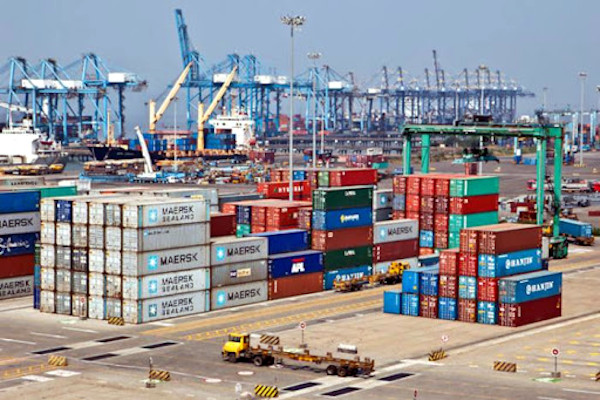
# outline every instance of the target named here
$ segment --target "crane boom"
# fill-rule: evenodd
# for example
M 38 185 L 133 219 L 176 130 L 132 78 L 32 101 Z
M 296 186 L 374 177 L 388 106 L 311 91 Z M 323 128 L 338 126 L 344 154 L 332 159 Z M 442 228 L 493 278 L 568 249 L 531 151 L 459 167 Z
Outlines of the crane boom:
M 153 173 L 153 169 L 151 160 L 149 152 L 144 138 L 140 128 L 141 127 L 137 126 L 134 129 L 138 138 L 142 152 L 145 163 L 144 166 L 144 173 L 149 174 Z
M 149 129 L 152 133 L 156 129 L 156 125 L 162 117 L 164 113 L 170 104 L 177 94 L 182 85 L 186 79 L 191 68 L 193 62 L 189 62 L 176 81 L 163 102 L 156 113 L 152 116 L 153 106 L 151 105 L 150 109 L 151 113 L 150 118 L 150 124 Z

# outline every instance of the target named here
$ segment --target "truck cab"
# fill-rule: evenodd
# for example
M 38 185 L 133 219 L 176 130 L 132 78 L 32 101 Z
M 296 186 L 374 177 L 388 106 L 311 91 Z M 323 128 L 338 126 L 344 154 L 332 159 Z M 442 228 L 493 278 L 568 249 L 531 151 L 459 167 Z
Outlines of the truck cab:
M 222 351 L 223 359 L 232 362 L 236 362 L 239 358 L 244 357 L 249 347 L 250 338 L 249 334 L 243 333 L 232 333 L 228 335 L 228 340 L 223 346 Z

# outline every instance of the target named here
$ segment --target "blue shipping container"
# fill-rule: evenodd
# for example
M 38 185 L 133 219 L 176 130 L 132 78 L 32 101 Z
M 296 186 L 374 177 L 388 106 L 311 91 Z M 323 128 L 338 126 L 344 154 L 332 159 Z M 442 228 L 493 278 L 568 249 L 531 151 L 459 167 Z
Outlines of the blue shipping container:
M 41 266 L 39 265 L 34 265 L 34 287 L 40 287 L 41 285 Z
M 497 303 L 484 301 L 479 301 L 477 304 L 477 320 L 479 323 L 486 324 L 495 325 L 497 322 L 497 316 L 498 310 Z
M 418 256 L 419 266 L 422 267 L 438 267 L 439 269 L 439 254 L 434 254 L 430 255 Z
M 322 252 L 311 250 L 299 252 L 287 253 L 270 256 L 268 260 L 269 273 L 270 279 L 275 279 L 290 276 L 323 271 L 323 256 Z
M 251 223 L 251 206 L 247 206 L 239 205 L 236 208 L 236 220 L 237 224 L 243 224 L 250 225 Z
M 566 234 L 575 237 L 582 237 L 587 238 L 592 236 L 592 228 L 591 224 L 579 221 L 567 219 L 560 219 L 559 230 L 561 234 Z
M 466 276 L 459 276 L 459 280 L 458 284 L 459 286 L 459 290 L 458 297 L 464 299 L 476 299 L 477 289 L 477 281 L 476 277 Z
M 291 230 L 251 234 L 250 237 L 265 237 L 268 241 L 268 249 L 269 255 L 307 250 L 310 246 L 309 241 L 309 235 L 307 231 L 298 229 Z
M 358 208 L 338 210 L 324 211 L 318 210 L 313 212 L 313 229 L 320 230 L 333 230 L 347 228 L 367 226 L 372 225 L 372 207 L 366 207 L 364 208 Z
M 35 251 L 35 244 L 39 239 L 39 233 L 27 233 L 25 234 L 17 234 L 0 236 L 0 256 L 13 256 L 27 254 L 33 254 Z
M 329 290 L 333 288 L 333 282 L 337 279 L 343 281 L 347 281 L 356 278 L 360 278 L 364 276 L 370 276 L 372 273 L 372 267 L 369 265 L 365 265 L 363 266 L 347 268 L 331 271 L 324 272 L 324 289 Z
M 437 273 L 439 269 L 435 267 L 425 267 L 421 268 L 408 269 L 403 271 L 402 280 L 402 291 L 405 293 L 420 294 L 420 274 L 423 272 L 428 272 L 433 271 Z
M 401 313 L 401 308 L 402 292 L 399 290 L 394 290 L 390 291 L 384 291 L 383 310 L 384 313 L 399 314 Z
M 39 206 L 41 195 L 39 191 L 22 191 L 17 192 L 0 192 L 0 214 L 24 212 L 39 211 Z
M 402 293 L 402 298 L 401 302 L 402 312 L 403 315 L 415 316 L 419 316 L 420 305 L 419 296 L 418 294 Z
M 434 246 L 434 232 L 432 231 L 421 230 L 419 236 L 419 243 L 420 247 L 431 248 L 435 247 Z
M 539 271 L 531 273 L 500 279 L 498 288 L 499 294 L 499 303 L 520 303 L 561 294 L 562 284 L 562 272 Z
M 423 271 L 419 274 L 420 276 L 420 294 L 434 296 L 438 296 L 438 281 L 439 273 L 436 269 L 435 271 Z
M 293 178 L 293 181 L 301 181 L 306 180 L 306 171 L 302 170 L 294 170 L 292 174 Z
M 37 286 L 33 288 L 33 308 L 36 309 L 40 309 L 40 308 L 41 288 Z
M 56 222 L 72 222 L 72 201 L 68 200 L 58 200 L 58 198 L 55 202 L 55 218 Z
M 405 211 L 406 199 L 406 195 L 404 194 L 395 194 L 392 202 L 392 206 L 393 210 L 400 211 Z
M 492 255 L 480 254 L 478 258 L 478 275 L 482 277 L 502 277 L 512 275 L 525 273 L 540 270 L 542 267 L 542 256 L 541 249 L 531 249 L 498 255 Z
M 457 320 L 457 300 L 454 298 L 442 297 L 438 297 L 438 318 L 446 320 Z

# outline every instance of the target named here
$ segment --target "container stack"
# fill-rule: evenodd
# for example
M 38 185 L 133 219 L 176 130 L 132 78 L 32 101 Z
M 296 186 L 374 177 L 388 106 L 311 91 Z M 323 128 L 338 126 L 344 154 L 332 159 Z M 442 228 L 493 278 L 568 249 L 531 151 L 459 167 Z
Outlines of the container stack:
M 371 275 L 373 259 L 373 225 L 372 221 L 373 213 L 373 186 L 337 186 L 317 189 L 313 193 L 312 238 L 312 249 L 323 252 L 324 278 L 324 289 L 328 290 L 332 288 L 335 280 L 346 280 L 367 275 Z M 327 174 L 327 178 L 322 178 L 323 183 L 336 183 L 345 182 L 337 174 L 332 181 Z
M 418 267 L 418 220 L 401 219 L 399 220 L 377 222 L 374 224 L 373 273 L 386 273 L 393 262 L 403 262 L 408 264 L 413 268 Z
M 297 229 L 299 225 L 300 209 L 309 206 L 311 202 L 301 201 L 294 201 L 271 199 L 262 199 L 264 200 L 246 201 L 229 203 L 223 204 L 223 212 L 227 213 L 234 212 L 236 216 L 236 228 L 235 233 L 237 237 L 243 237 L 253 233 L 269 232 L 293 229 Z
M 393 198 L 393 193 L 391 189 L 381 189 L 374 191 L 373 202 L 373 221 L 378 222 L 391 220 L 393 216 L 393 210 L 392 206 Z
M 289 198 L 289 181 L 284 181 L 280 182 L 271 182 L 259 183 L 257 186 L 257 191 L 265 196 L 265 198 L 272 199 L 279 199 L 284 200 Z M 311 187 L 309 182 L 305 180 L 301 181 L 294 181 L 292 188 L 295 200 L 310 199 L 311 191 Z

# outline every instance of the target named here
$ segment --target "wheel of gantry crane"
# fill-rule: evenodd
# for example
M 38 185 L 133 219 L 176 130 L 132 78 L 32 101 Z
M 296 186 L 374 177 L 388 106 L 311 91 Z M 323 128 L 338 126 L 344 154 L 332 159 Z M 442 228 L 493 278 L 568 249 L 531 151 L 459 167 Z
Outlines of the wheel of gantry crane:
M 338 370 L 336 365 L 329 365 L 326 369 L 326 374 L 329 375 L 337 375 Z

